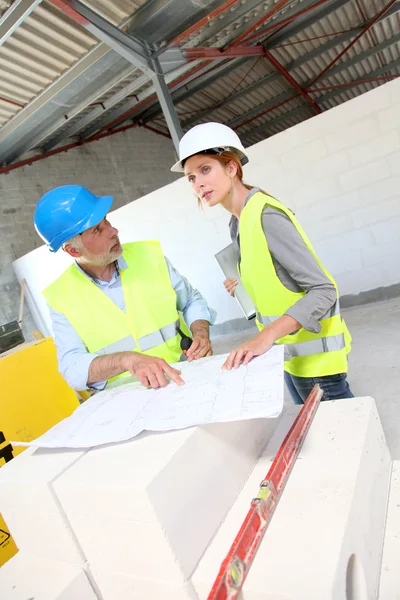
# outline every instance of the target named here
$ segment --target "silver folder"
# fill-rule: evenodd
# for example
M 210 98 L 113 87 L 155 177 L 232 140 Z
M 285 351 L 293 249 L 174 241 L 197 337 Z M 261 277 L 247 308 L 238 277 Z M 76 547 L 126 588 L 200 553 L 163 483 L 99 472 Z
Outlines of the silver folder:
M 235 297 L 245 317 L 249 320 L 255 317 L 256 313 L 256 310 L 252 301 L 245 289 L 240 279 L 237 268 L 237 254 L 234 246 L 232 243 L 220 251 L 215 256 L 216 260 L 226 278 L 231 277 L 236 278 L 239 282 L 235 289 Z

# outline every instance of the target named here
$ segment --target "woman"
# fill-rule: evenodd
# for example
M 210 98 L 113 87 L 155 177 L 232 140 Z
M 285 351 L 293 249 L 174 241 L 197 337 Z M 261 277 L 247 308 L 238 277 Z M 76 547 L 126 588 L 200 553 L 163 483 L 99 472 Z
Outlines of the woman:
M 184 172 L 200 202 L 204 202 L 210 207 L 220 204 L 232 214 L 229 227 L 232 239 L 237 248 L 240 277 L 257 310 L 256 322 L 260 333 L 231 352 L 222 367 L 228 370 L 247 363 L 254 357 L 265 353 L 275 344 L 285 344 L 285 381 L 295 404 L 303 404 L 315 384 L 319 383 L 324 392 L 323 400 L 353 397 L 346 378 L 347 368 L 347 355 L 350 350 L 351 337 L 341 316 L 337 286 L 333 278 L 319 261 L 305 233 L 293 213 L 280 202 L 263 191 L 243 183 L 242 165 L 248 162 L 247 154 L 235 132 L 225 125 L 214 123 L 206 123 L 190 129 L 180 141 L 179 161 L 170 169 L 175 172 Z M 236 280 L 228 279 L 223 284 L 233 296 Z

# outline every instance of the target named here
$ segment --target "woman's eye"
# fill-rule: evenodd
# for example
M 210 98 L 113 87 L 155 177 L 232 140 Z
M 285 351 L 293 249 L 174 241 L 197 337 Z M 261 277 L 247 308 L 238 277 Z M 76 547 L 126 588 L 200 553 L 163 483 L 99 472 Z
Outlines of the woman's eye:
M 192 183 L 194 182 L 194 177 L 190 176 L 188 179 L 189 182 Z
M 207 174 L 210 170 L 210 167 L 203 167 L 202 172 L 203 174 Z

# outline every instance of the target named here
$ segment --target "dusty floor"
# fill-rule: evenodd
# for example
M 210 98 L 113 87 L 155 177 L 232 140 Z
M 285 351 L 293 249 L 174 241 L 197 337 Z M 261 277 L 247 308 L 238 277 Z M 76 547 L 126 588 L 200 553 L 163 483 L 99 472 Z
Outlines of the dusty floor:
M 392 300 L 356 307 L 343 311 L 348 326 L 353 338 L 352 350 L 349 361 L 349 380 L 354 396 L 372 396 L 376 401 L 387 440 L 393 459 L 400 459 L 400 297 Z M 219 354 L 228 352 L 233 348 L 252 336 L 252 329 L 247 329 L 216 337 L 213 341 L 214 354 Z M 284 402 L 291 403 L 290 398 L 286 392 Z

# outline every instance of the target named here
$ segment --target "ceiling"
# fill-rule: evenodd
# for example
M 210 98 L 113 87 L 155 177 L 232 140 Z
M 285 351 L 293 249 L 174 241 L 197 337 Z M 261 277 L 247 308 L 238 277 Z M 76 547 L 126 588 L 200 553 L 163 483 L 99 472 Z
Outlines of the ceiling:
M 143 0 L 92 0 L 81 3 L 76 0 L 0 0 L 0 166 L 0 173 L 133 126 L 147 127 L 159 134 L 169 136 L 169 129 L 155 91 L 166 82 L 183 132 L 197 123 L 213 120 L 232 126 L 248 146 L 397 77 L 400 72 L 400 0 Z M 106 31 L 106 41 L 99 41 L 99 30 Z M 149 66 L 159 73 L 156 82 Z M 142 61 L 142 53 L 151 59 Z

